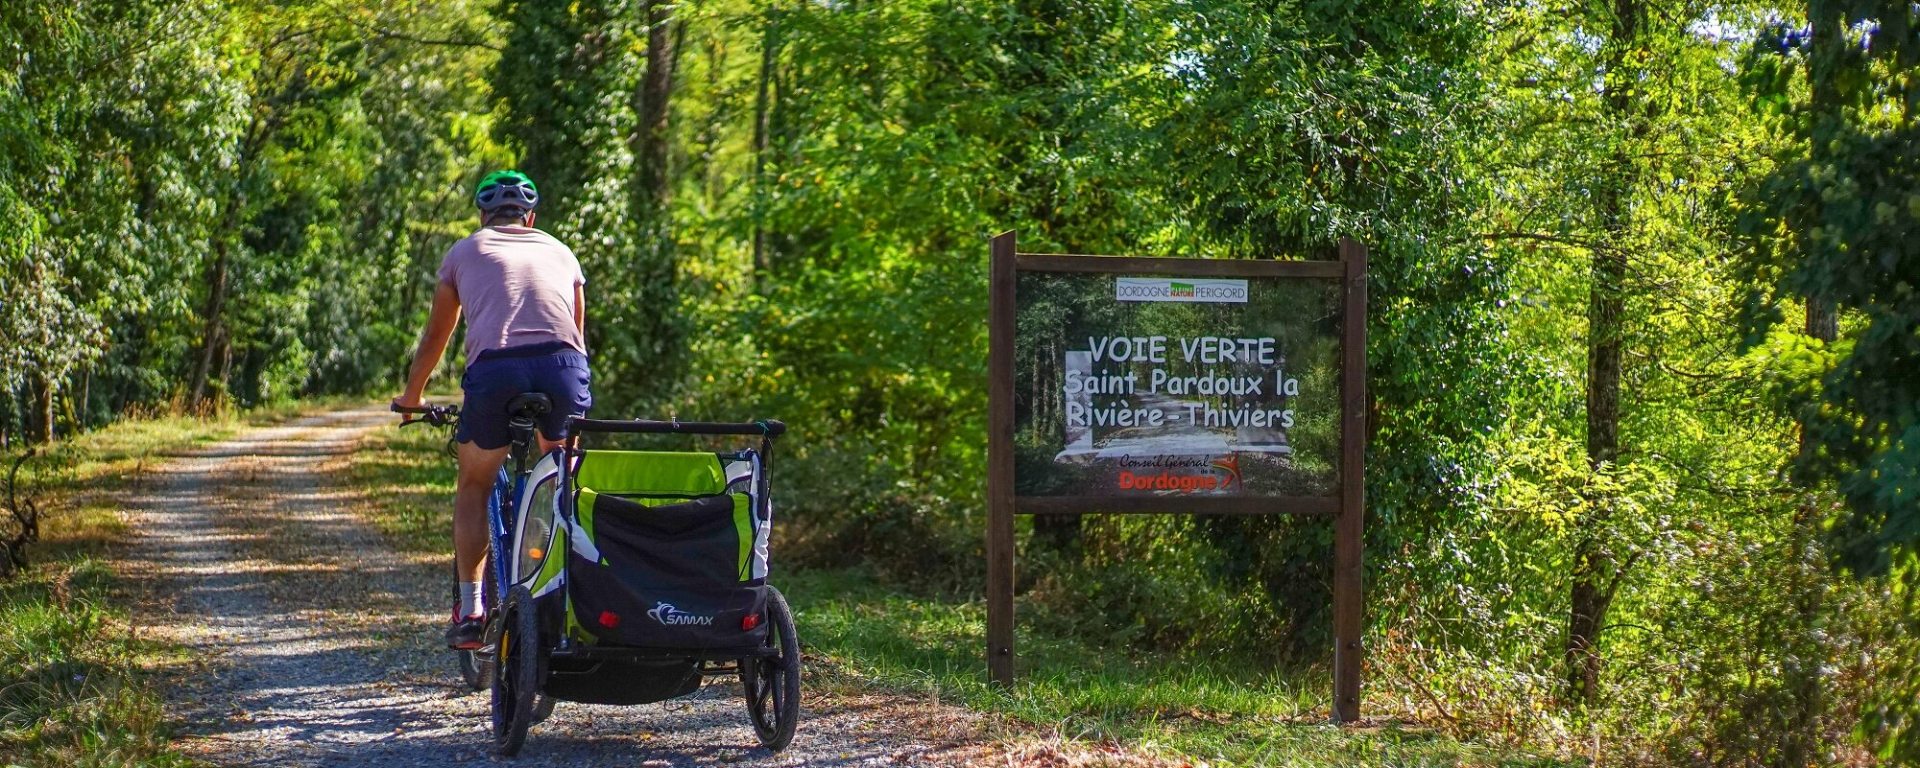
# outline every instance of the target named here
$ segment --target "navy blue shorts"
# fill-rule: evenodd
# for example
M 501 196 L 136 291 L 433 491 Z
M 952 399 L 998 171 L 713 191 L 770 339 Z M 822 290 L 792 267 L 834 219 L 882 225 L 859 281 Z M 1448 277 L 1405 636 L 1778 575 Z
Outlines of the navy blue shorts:
M 461 380 L 465 395 L 456 441 L 471 442 L 483 450 L 506 447 L 510 442 L 508 402 L 520 394 L 534 392 L 546 394 L 553 401 L 554 409 L 539 421 L 539 429 L 549 439 L 557 440 L 565 437 L 566 422 L 570 416 L 584 416 L 592 405 L 590 390 L 591 377 L 586 356 L 566 345 L 555 343 L 484 351 L 468 366 Z

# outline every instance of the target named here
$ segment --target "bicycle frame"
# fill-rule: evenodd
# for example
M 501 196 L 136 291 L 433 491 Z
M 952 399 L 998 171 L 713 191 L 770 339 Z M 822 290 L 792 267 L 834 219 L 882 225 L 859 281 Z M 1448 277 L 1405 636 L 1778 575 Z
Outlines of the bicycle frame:
M 515 584 L 513 577 L 514 537 L 520 523 L 521 510 L 517 509 L 517 500 L 523 496 L 526 483 L 537 460 L 530 463 L 529 454 L 536 445 L 536 426 L 531 418 L 516 416 L 508 423 L 512 436 L 509 459 L 498 470 L 488 502 L 490 545 L 489 556 L 490 574 L 497 588 L 494 594 L 504 597 Z M 498 606 L 490 604 L 487 608 L 490 621 Z M 565 444 L 555 447 L 556 452 L 565 451 Z
M 490 577 L 494 579 L 496 590 L 492 593 L 503 597 L 511 587 L 511 563 L 506 555 L 511 552 L 513 527 L 518 520 L 515 501 L 518 497 L 526 475 L 524 471 L 510 474 L 504 464 L 497 472 L 493 489 L 488 501 L 489 532 L 490 536 L 489 563 Z M 487 610 L 490 617 L 499 606 L 488 604 Z

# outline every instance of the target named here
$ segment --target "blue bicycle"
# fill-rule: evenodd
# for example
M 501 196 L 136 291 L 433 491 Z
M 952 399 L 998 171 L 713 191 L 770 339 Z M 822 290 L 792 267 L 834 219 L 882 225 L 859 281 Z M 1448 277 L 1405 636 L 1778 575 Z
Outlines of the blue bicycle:
M 458 654 L 462 678 L 474 690 L 491 688 L 494 751 L 509 756 L 520 750 L 530 725 L 547 719 L 557 700 L 610 704 L 643 704 L 691 694 L 712 674 L 738 674 L 757 739 L 775 752 L 790 744 L 797 728 L 801 657 L 792 613 L 783 595 L 766 581 L 772 513 L 767 467 L 773 440 L 786 430 L 778 420 L 737 423 L 570 419 L 566 443 L 536 458 L 536 423 L 553 408 L 545 394 L 526 394 L 509 401 L 510 458 L 501 469 L 490 497 L 486 628 L 482 648 Z M 584 450 L 579 441 L 583 432 L 758 436 L 758 446 L 715 452 Z M 461 415 L 455 406 L 394 407 L 408 422 L 453 426 Z

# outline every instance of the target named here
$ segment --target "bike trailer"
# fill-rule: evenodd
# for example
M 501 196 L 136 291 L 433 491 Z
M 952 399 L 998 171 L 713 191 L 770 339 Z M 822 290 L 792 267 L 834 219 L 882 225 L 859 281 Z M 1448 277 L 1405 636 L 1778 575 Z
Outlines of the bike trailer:
M 521 748 L 530 726 L 551 714 L 555 700 L 622 705 L 656 702 L 693 693 L 712 675 L 737 675 L 752 728 L 762 745 L 777 752 L 791 743 L 798 722 L 802 658 L 793 613 L 782 593 L 767 583 L 771 506 L 766 462 L 774 439 L 786 431 L 779 421 L 732 423 L 574 419 L 569 421 L 570 446 L 546 454 L 514 484 L 511 500 L 496 491 L 491 512 L 496 562 L 502 571 L 503 602 L 489 614 L 487 644 L 473 654 L 491 681 L 495 753 L 512 756 Z M 727 452 L 585 450 L 578 439 L 583 432 L 759 436 L 758 448 Z
M 577 494 L 568 552 L 566 635 L 585 644 L 669 649 L 742 650 L 760 646 L 766 630 L 758 618 L 764 609 L 770 508 L 748 484 L 757 478 L 758 456 L 750 451 L 734 454 L 633 451 L 594 451 L 585 453 L 576 477 Z M 739 479 L 730 483 L 722 459 L 735 466 Z
M 546 691 L 565 700 L 615 704 L 639 704 L 684 695 L 700 687 L 702 662 L 752 656 L 767 641 L 767 544 L 772 522 L 761 453 L 751 450 L 724 453 L 584 450 L 573 477 L 574 499 L 559 505 L 564 563 L 543 612 L 555 617 L 565 650 L 552 656 Z

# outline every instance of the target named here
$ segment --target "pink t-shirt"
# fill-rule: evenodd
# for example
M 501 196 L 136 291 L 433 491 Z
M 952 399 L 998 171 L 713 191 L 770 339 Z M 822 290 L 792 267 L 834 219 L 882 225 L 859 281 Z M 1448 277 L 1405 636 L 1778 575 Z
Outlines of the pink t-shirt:
M 559 341 L 585 354 L 584 341 L 574 319 L 575 289 L 586 282 L 577 259 L 570 249 L 545 232 L 527 227 L 501 226 L 483 228 L 453 245 L 446 253 L 438 270 L 439 282 L 453 287 L 466 317 L 465 353 L 470 365 L 482 351 Z

